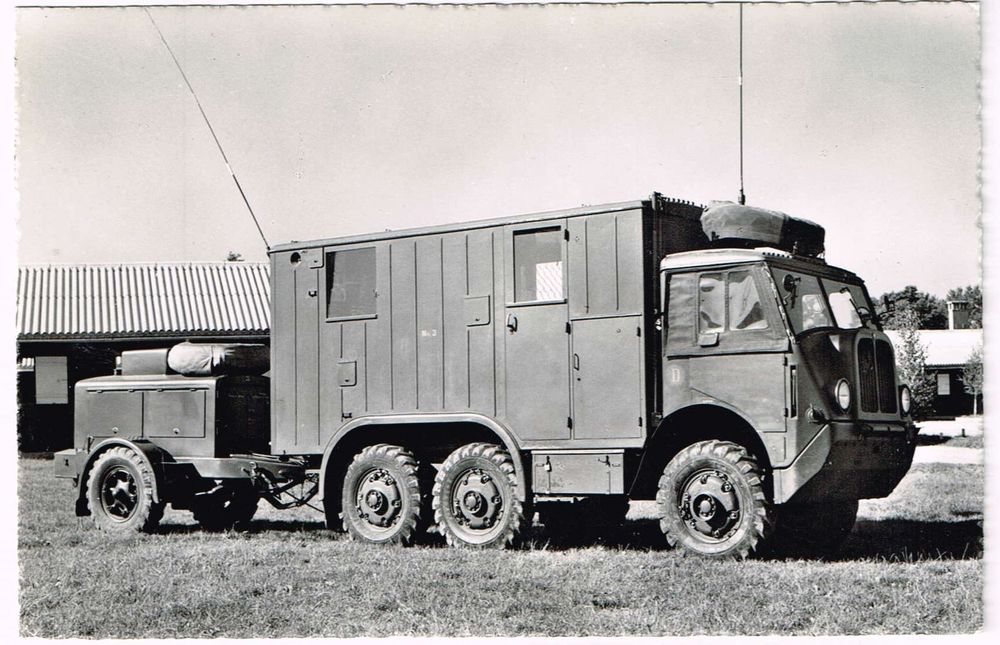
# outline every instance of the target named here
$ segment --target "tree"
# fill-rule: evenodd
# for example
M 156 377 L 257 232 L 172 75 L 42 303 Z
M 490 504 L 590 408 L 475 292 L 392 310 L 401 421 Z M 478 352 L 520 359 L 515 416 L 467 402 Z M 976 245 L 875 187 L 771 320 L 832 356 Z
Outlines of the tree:
M 969 328 L 982 328 L 982 291 L 980 285 L 971 285 L 964 287 L 960 287 L 949 290 L 945 300 L 963 300 L 969 302 Z
M 900 343 L 896 348 L 897 363 L 899 370 L 899 379 L 911 389 L 911 415 L 918 420 L 928 417 L 933 411 L 933 400 L 935 393 L 935 383 L 926 370 L 926 348 L 920 341 L 918 330 L 918 314 L 910 308 L 895 312 L 895 321 L 900 334 Z
M 931 294 L 920 291 L 914 286 L 910 285 L 901 290 L 886 293 L 880 300 L 887 298 L 895 307 L 894 311 L 881 311 L 880 314 L 883 325 L 886 329 L 894 329 L 901 330 L 905 328 L 900 322 L 900 317 L 903 312 L 910 311 L 914 313 L 916 318 L 916 329 L 947 329 L 947 310 L 944 301 Z
M 983 385 L 983 351 L 982 346 L 977 346 L 969 357 L 963 368 L 962 380 L 966 391 L 973 396 L 973 414 L 979 414 L 978 403 L 978 398 L 982 391 Z
M 226 262 L 243 262 L 244 260 L 243 256 L 239 252 L 229 251 L 227 255 Z

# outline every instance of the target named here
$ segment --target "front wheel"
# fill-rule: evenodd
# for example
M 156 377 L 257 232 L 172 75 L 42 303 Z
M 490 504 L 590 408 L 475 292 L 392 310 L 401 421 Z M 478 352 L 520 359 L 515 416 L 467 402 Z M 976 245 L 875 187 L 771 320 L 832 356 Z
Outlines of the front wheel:
M 444 462 L 435 479 L 432 502 L 437 529 L 451 546 L 475 548 L 503 548 L 515 545 L 520 538 L 525 522 L 524 506 L 517 496 L 517 482 L 514 465 L 509 453 L 499 446 L 485 443 L 473 443 L 458 448 Z
M 153 500 L 154 474 L 148 462 L 133 449 L 123 446 L 115 446 L 100 454 L 90 470 L 87 482 L 87 499 L 94 522 L 99 529 L 114 532 L 154 532 L 163 514 L 164 504 Z
M 715 558 L 745 558 L 760 549 L 770 536 L 773 522 L 773 510 L 765 495 L 760 467 L 746 449 L 734 443 L 716 440 L 694 443 L 680 451 L 667 465 L 659 482 L 657 501 L 661 528 L 671 546 L 680 546 L 686 553 Z

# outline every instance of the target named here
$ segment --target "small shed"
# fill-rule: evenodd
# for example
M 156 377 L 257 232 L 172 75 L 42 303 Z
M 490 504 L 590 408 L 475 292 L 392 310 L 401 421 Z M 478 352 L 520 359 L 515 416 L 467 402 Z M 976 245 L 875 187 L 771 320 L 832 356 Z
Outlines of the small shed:
M 265 263 L 231 262 L 171 263 L 55 265 L 23 265 L 18 268 L 16 323 L 17 334 L 18 446 L 23 451 L 56 450 L 70 446 L 72 434 L 73 385 L 81 379 L 113 373 L 117 357 L 123 350 L 168 347 L 183 340 L 268 343 L 270 324 L 270 298 L 269 265 Z
M 931 374 L 935 384 L 934 412 L 936 417 L 949 418 L 972 414 L 974 410 L 973 396 L 966 391 L 963 376 L 965 365 L 976 348 L 982 347 L 983 339 L 982 329 L 946 329 L 942 330 L 918 330 L 919 339 L 926 352 L 926 371 Z M 886 331 L 897 350 L 903 344 L 899 331 Z M 982 398 L 980 393 L 978 411 L 982 413 Z

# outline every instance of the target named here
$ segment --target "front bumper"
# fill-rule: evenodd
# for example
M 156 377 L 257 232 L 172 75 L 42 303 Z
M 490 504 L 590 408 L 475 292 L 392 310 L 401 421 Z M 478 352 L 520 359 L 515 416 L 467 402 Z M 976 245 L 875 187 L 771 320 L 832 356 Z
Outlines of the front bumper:
M 789 502 L 800 503 L 833 500 L 849 500 L 885 497 L 891 493 L 910 467 L 916 443 L 916 427 L 912 424 L 832 422 L 825 425 L 787 468 L 775 469 L 773 473 L 774 501 L 779 504 Z

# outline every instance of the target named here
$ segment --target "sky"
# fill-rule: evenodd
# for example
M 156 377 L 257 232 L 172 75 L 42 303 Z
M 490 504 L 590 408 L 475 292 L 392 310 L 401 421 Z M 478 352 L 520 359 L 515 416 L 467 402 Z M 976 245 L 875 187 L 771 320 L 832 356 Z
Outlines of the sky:
M 739 187 L 738 8 L 734 5 L 671 5 L 466 7 L 202 7 L 149 9 L 187 74 L 271 244 L 640 199 L 653 191 L 701 203 L 736 198 Z M 811 219 L 827 229 L 827 260 L 862 275 L 874 295 L 911 284 L 943 297 L 949 288 L 980 282 L 979 183 L 979 8 L 972 4 L 751 5 L 744 9 L 744 175 L 748 203 Z M 224 260 L 230 250 L 250 260 L 265 260 L 265 248 L 191 95 L 145 12 L 140 8 L 21 9 L 16 12 L 18 263 Z

